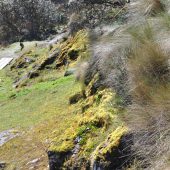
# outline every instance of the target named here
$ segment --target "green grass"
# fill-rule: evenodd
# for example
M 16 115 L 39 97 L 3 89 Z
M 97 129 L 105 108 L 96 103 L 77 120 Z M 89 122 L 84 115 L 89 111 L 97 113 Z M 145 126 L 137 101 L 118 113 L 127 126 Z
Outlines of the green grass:
M 32 160 L 41 157 L 41 161 L 40 161 L 37 169 L 40 170 L 44 169 L 47 165 L 47 160 L 48 162 L 46 151 L 49 145 L 45 141 L 52 136 L 54 130 L 57 131 L 57 136 L 61 135 L 71 124 L 77 120 L 79 116 L 75 111 L 78 110 L 78 106 L 69 106 L 69 97 L 76 94 L 76 93 L 80 92 L 81 88 L 80 84 L 75 82 L 74 76 L 64 77 L 59 71 L 58 78 L 51 80 L 52 75 L 49 74 L 49 80 L 46 74 L 46 81 L 40 82 L 35 81 L 30 86 L 24 87 L 17 89 L 12 88 L 12 80 L 6 75 L 5 71 L 0 71 L 1 82 L 0 85 L 0 132 L 4 130 L 11 129 L 15 129 L 22 135 L 8 142 L 0 148 L 0 159 L 4 161 L 9 163 L 8 169 L 20 168 L 29 169 L 29 165 L 25 165 Z
M 2 101 L 8 97 L 8 94 L 9 96 L 12 92 L 13 94 L 14 89 L 12 87 L 12 80 L 8 77 L 6 75 L 4 70 L 1 70 L 0 73 L 0 105 Z
M 75 83 L 74 76 L 68 77 L 62 77 L 56 80 L 38 83 L 29 87 L 23 88 L 18 91 L 12 89 L 11 82 L 10 78 L 5 77 L 1 85 L 0 104 L 1 104 L 0 111 L 0 131 L 13 128 L 24 128 L 32 126 L 41 122 L 44 120 L 48 119 L 58 113 L 58 110 L 68 105 L 69 96 L 79 91 L 80 91 L 80 87 L 78 83 Z M 1 72 L 1 76 L 3 75 Z

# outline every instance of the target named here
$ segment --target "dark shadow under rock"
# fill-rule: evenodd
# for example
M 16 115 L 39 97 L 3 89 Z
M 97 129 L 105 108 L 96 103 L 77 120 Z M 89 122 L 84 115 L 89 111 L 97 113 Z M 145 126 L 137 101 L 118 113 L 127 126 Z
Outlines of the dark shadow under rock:
M 110 151 L 106 153 L 104 161 L 99 159 L 95 160 L 91 166 L 92 170 L 122 170 L 130 165 L 133 161 L 133 153 L 131 148 L 133 144 L 133 134 L 129 133 L 130 134 L 123 135 L 120 140 L 119 146 L 115 148 L 115 147 Z M 90 159 L 84 159 L 82 160 L 81 158 L 77 157 L 76 160 L 72 159 L 73 153 L 72 151 L 64 152 L 56 152 L 50 151 L 48 152 L 49 164 L 50 170 L 62 170 L 62 168 L 64 168 L 68 170 L 78 170 L 82 168 L 80 167 L 87 167 L 85 168 L 86 170 L 90 169 Z M 65 164 L 66 162 L 68 163 L 69 161 L 69 165 Z
M 65 160 L 70 157 L 72 153 L 70 152 L 62 152 L 48 151 L 49 165 L 49 170 L 62 170 L 62 166 L 63 166 Z
M 71 104 L 75 104 L 84 97 L 83 96 L 81 93 L 78 93 L 73 96 L 69 98 L 69 103 Z
M 58 49 L 56 50 L 42 62 L 38 69 L 38 70 L 42 70 L 48 65 L 49 65 L 53 64 L 55 60 L 56 60 L 60 52 L 60 50 Z
M 72 68 L 73 69 L 69 69 L 65 72 L 64 76 L 66 77 L 72 75 L 76 72 L 76 69 Z
M 72 60 L 76 60 L 78 57 L 79 56 L 79 52 L 75 50 L 71 50 L 68 54 L 68 55 L 71 61 Z
M 121 137 L 119 146 L 117 148 L 113 148 L 111 151 L 106 153 L 105 157 L 105 161 L 99 159 L 94 162 L 93 165 L 93 170 L 99 170 L 97 169 L 104 170 L 122 170 L 129 166 L 133 161 L 133 152 L 131 148 L 133 144 L 133 134 L 129 133 L 129 134 L 124 135 Z

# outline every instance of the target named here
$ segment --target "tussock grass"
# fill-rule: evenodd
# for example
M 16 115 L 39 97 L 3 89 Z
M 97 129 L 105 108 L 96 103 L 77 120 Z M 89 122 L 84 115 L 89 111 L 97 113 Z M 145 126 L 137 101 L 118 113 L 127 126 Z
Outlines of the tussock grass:
M 149 97 L 155 88 L 159 88 L 161 86 L 166 86 L 166 84 L 168 80 L 168 56 L 161 51 L 160 47 L 156 44 L 150 42 L 145 44 L 141 47 L 134 51 L 133 58 L 131 62 L 131 70 L 133 73 L 134 83 L 135 81 L 136 85 L 134 92 L 138 99 L 142 97 L 141 101 L 145 101 L 150 98 Z
M 130 128 L 134 133 L 134 144 L 133 148 L 135 156 L 138 160 L 136 164 L 137 168 L 146 169 L 144 168 L 157 169 L 162 168 L 166 165 L 170 155 L 169 152 L 170 152 L 168 142 L 170 135 L 169 127 L 170 114 L 169 110 L 170 100 L 169 68 L 169 52 L 164 49 L 162 45 L 158 44 L 162 41 L 157 41 L 157 37 L 151 25 L 146 27 L 142 27 L 137 31 L 131 31 L 131 35 L 133 40 L 132 44 L 131 51 L 129 58 L 129 70 L 131 78 L 132 86 L 131 93 L 133 97 L 133 104 L 129 107 L 128 114 L 125 120 Z
M 147 25 L 148 26 L 141 28 L 143 29 L 135 30 L 131 30 L 130 33 L 132 37 L 133 41 L 132 45 L 131 52 L 129 59 L 129 71 L 132 77 L 132 81 L 134 85 L 134 87 L 131 91 L 135 99 L 135 100 L 139 100 L 143 102 L 146 102 L 151 99 L 152 95 L 156 89 L 158 89 L 162 87 L 166 87 L 169 80 L 169 62 L 168 64 L 169 55 L 156 41 L 156 36 L 155 38 L 154 32 L 151 26 Z
M 144 4 L 143 4 L 146 10 L 145 13 L 147 15 L 155 16 L 154 15 L 164 11 L 165 9 L 165 8 L 161 0 L 144 0 Z

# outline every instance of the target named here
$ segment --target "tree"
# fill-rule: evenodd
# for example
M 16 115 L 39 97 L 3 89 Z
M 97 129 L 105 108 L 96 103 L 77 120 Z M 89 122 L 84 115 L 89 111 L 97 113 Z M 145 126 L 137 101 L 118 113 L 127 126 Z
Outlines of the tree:
M 1 24 L 0 29 L 1 33 L 0 42 L 6 41 L 9 42 L 18 41 L 21 37 L 25 39 L 31 40 L 35 39 L 38 40 L 46 38 L 50 34 L 54 32 L 56 24 L 59 22 L 59 15 L 56 11 L 56 8 L 54 4 L 49 0 L 1 0 L 0 3 L 0 22 Z
M 72 14 L 70 18 L 69 26 L 71 30 L 70 32 L 73 33 L 77 31 L 77 29 L 84 27 L 93 28 L 101 24 L 102 23 L 111 22 L 115 20 L 115 16 L 120 17 L 123 12 L 124 11 L 119 9 L 123 9 L 123 8 L 126 3 L 126 0 L 69 0 L 68 4 L 69 6 L 70 11 Z M 75 29 L 76 27 L 76 31 Z

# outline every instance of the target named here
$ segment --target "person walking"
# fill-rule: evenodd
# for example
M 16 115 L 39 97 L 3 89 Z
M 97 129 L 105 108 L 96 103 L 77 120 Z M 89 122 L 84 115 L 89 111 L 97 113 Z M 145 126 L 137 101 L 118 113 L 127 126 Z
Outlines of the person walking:
M 23 44 L 24 39 L 22 37 L 19 41 L 20 42 L 21 52 L 24 48 L 24 42 Z

